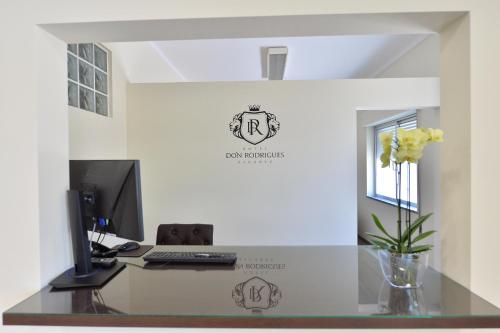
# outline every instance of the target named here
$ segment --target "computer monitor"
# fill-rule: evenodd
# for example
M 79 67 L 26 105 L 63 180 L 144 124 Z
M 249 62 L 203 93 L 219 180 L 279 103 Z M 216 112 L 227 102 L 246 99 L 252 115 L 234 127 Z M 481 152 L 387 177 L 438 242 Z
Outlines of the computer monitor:
M 142 209 L 140 170 L 139 160 L 71 160 L 70 165 L 70 190 L 68 191 L 69 217 L 74 260 L 74 267 L 63 273 L 50 283 L 54 288 L 100 287 L 126 266 L 124 263 L 117 263 L 110 269 L 97 268 L 92 266 L 88 235 L 88 230 L 98 230 L 113 233 L 120 237 L 140 241 L 144 240 Z
M 70 160 L 70 189 L 90 194 L 94 193 L 95 206 L 87 206 L 85 214 L 85 223 L 87 230 L 110 233 L 122 238 L 143 242 L 144 238 L 140 175 L 140 164 L 138 160 Z

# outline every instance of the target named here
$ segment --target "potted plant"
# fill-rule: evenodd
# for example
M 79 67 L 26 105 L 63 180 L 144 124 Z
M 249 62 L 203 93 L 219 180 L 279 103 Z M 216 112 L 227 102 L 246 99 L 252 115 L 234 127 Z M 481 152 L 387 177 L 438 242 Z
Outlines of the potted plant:
M 433 234 L 435 230 L 422 232 L 422 227 L 424 223 L 433 213 L 422 215 L 413 222 L 411 221 L 409 192 L 410 183 L 407 184 L 408 195 L 404 208 L 401 197 L 402 190 L 401 173 L 402 166 L 406 161 L 409 175 L 410 163 L 418 163 L 422 156 L 424 147 L 430 143 L 443 142 L 443 131 L 439 129 L 425 128 L 420 128 L 409 130 L 398 128 L 396 135 L 391 132 L 381 133 L 380 138 L 383 148 L 383 152 L 380 157 L 383 167 L 393 167 L 395 173 L 396 183 L 397 219 L 397 235 L 393 236 L 389 234 L 384 226 L 376 215 L 372 214 L 373 221 L 383 235 L 378 235 L 371 233 L 367 233 L 369 242 L 374 245 L 378 252 L 379 261 L 385 278 L 392 286 L 402 288 L 416 288 L 422 285 L 423 274 L 428 264 L 428 255 L 433 245 L 420 243 L 425 239 Z M 406 211 L 403 230 L 402 210 Z

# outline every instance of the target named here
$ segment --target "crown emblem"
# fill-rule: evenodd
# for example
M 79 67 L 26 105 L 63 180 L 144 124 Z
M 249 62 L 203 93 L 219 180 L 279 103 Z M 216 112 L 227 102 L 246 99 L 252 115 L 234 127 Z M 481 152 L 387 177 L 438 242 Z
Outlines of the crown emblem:
M 249 106 L 249 111 L 260 111 L 260 105 L 249 105 L 248 108 Z
M 262 105 L 248 105 L 249 110 L 235 115 L 229 125 L 229 128 L 235 137 L 242 139 L 252 144 L 256 145 L 263 141 L 276 135 L 280 128 L 280 124 L 277 120 L 275 115 L 265 111 L 260 111 Z

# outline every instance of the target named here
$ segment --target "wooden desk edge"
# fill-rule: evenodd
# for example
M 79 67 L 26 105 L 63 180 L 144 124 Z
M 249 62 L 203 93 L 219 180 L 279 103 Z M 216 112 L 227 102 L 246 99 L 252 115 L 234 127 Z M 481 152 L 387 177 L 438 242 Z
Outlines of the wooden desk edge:
M 157 316 L 123 315 L 36 315 L 3 313 L 3 325 L 30 325 L 53 326 L 77 326 L 112 327 L 159 327 L 212 328 L 346 328 L 369 329 L 383 328 L 387 329 L 418 328 L 500 328 L 500 317 L 471 317 L 467 318 L 461 317 L 435 318 L 386 318 L 382 317 L 336 318 L 289 318 L 281 317 L 277 318 L 261 317 L 208 317 L 186 316 Z

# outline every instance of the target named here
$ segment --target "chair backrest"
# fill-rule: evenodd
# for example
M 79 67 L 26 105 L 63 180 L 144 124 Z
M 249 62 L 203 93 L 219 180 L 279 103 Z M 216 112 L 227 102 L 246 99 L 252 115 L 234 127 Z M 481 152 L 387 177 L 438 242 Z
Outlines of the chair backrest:
M 162 224 L 158 226 L 157 233 L 156 245 L 213 245 L 213 225 L 209 224 Z

